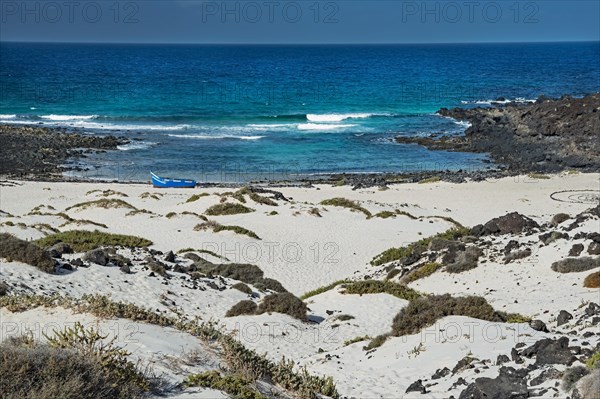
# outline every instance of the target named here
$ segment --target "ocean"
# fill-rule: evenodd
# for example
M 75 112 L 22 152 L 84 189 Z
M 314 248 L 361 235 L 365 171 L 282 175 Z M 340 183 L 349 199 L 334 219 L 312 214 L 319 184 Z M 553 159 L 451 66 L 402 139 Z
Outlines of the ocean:
M 0 123 L 33 124 L 81 129 L 88 134 L 125 136 L 132 141 L 118 150 L 92 155 L 77 162 L 83 170 L 69 173 L 90 178 L 148 181 L 150 169 L 157 174 L 217 182 L 239 182 L 261 179 L 291 179 L 336 173 L 403 172 L 426 170 L 477 170 L 493 167 L 486 155 L 428 150 L 419 146 L 394 143 L 393 137 L 437 134 L 462 135 L 468 125 L 435 114 L 440 107 L 487 106 L 493 101 L 531 101 L 542 95 L 557 97 L 567 94 L 578 96 L 600 91 L 600 43 L 494 44 L 344 46 L 255 46 L 64 44 L 4 43 L 0 43 Z

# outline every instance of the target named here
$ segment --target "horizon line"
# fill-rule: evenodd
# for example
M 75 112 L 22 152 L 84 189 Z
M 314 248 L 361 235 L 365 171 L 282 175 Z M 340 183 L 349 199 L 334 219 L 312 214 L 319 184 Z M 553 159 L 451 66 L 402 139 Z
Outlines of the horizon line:
M 262 43 L 238 42 L 140 42 L 97 41 L 59 41 L 15 40 L 0 40 L 0 43 L 39 44 L 108 44 L 131 45 L 196 45 L 219 46 L 353 46 L 413 45 L 462 45 L 469 44 L 473 45 L 484 44 L 541 44 L 564 43 L 600 43 L 600 40 L 559 40 L 537 41 L 492 41 L 470 42 L 333 42 L 329 43 L 307 42 L 275 43 L 266 42 Z

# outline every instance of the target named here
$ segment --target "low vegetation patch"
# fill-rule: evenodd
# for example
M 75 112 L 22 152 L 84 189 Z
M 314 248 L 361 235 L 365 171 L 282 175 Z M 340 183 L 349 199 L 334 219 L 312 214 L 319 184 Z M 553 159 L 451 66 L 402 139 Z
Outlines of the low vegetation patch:
M 417 298 L 413 300 L 396 315 L 393 321 L 392 328 L 393 335 L 398 336 L 413 334 L 419 332 L 423 329 L 432 325 L 441 318 L 452 315 L 465 316 L 488 321 L 497 322 L 501 322 L 505 321 L 502 316 L 489 305 L 485 299 L 477 296 L 453 297 L 448 294 L 443 295 L 435 295 Z
M 224 264 L 213 264 L 206 262 L 208 263 L 197 266 L 199 271 L 208 275 L 216 275 L 240 281 L 244 283 L 250 284 L 259 289 L 264 291 L 269 290 L 277 292 L 287 292 L 287 290 L 276 280 L 264 277 L 264 273 L 258 266 L 250 264 L 238 264 L 234 263 Z
M 229 368 L 235 373 L 240 373 L 253 379 L 266 378 L 304 399 L 312 399 L 321 395 L 336 399 L 340 396 L 331 377 L 321 377 L 310 375 L 305 367 L 298 370 L 294 361 L 284 359 L 277 363 L 273 363 L 264 355 L 259 355 L 246 347 L 230 335 L 222 332 L 211 323 L 200 323 L 196 320 L 178 319 L 144 309 L 133 304 L 111 301 L 107 296 L 93 295 L 84 295 L 76 301 L 69 297 L 53 296 L 31 296 L 17 295 L 0 297 L 0 308 L 5 307 L 10 311 L 23 311 L 41 306 L 52 307 L 59 306 L 72 309 L 78 312 L 88 312 L 98 317 L 111 318 L 116 317 L 145 322 L 162 326 L 169 326 L 198 337 L 212 344 L 220 345 Z
M 330 199 L 324 200 L 319 204 L 327 206 L 327 205 L 332 206 L 348 208 L 352 210 L 361 212 L 365 214 L 367 218 L 371 218 L 372 216 L 371 212 L 358 204 L 357 202 L 345 198 L 337 197 Z
M 4 399 L 32 398 L 41 399 L 70 398 L 116 398 L 120 399 L 145 397 L 152 386 L 152 382 L 127 359 L 128 352 L 112 345 L 100 344 L 98 333 L 85 331 L 83 335 L 71 335 L 68 340 L 50 338 L 50 343 L 37 343 L 28 337 L 14 338 L 6 340 L 0 344 L 0 369 L 2 373 L 0 380 L 0 390 Z
M 314 216 L 318 217 L 322 217 L 322 216 L 318 208 L 314 207 L 308 211 L 308 214 Z
M 593 369 L 600 369 L 600 350 L 599 348 L 591 357 L 591 358 L 586 361 L 586 364 L 588 368 Z
M 346 340 L 343 344 L 343 346 L 348 346 L 353 344 L 359 342 L 365 341 L 370 339 L 370 336 L 366 335 L 364 336 L 358 336 L 352 339 L 348 340 Z
M 30 242 L 25 241 L 6 233 L 0 233 L 0 257 L 4 258 L 9 262 L 16 261 L 28 264 L 37 268 L 47 273 L 54 273 L 55 262 L 45 250 Z
M 315 296 L 328 291 L 338 286 L 339 285 L 347 283 L 351 283 L 351 281 L 349 280 L 339 280 L 330 284 L 316 289 L 308 292 L 304 294 L 300 297 L 300 299 L 305 300 L 313 296 Z
M 374 257 L 370 262 L 372 266 L 377 266 L 402 259 L 411 256 L 416 253 L 425 251 L 432 239 L 436 238 L 448 240 L 455 240 L 459 238 L 470 234 L 470 229 L 464 228 L 452 228 L 442 233 L 426 238 L 420 240 L 405 247 L 391 248 Z
M 139 197 L 139 198 L 144 199 L 149 199 L 160 200 L 164 194 L 160 193 L 156 193 L 144 192 Z
M 143 247 L 147 247 L 153 244 L 151 241 L 140 237 L 134 236 L 108 233 L 97 231 L 73 230 L 47 236 L 36 241 L 37 246 L 47 248 L 59 242 L 67 243 L 76 252 L 84 252 L 104 246 Z
M 233 289 L 236 289 L 241 292 L 246 294 L 250 294 L 252 293 L 252 289 L 246 284 L 240 282 L 233 285 L 232 286 Z
M 106 197 L 113 195 L 125 197 L 128 197 L 128 195 L 122 192 L 116 191 L 111 189 L 105 190 L 101 190 L 97 189 L 95 190 L 91 190 L 86 193 L 86 195 L 90 195 L 96 193 L 97 193 L 101 196 Z
M 203 197 L 209 196 L 211 194 L 205 193 L 200 193 L 198 194 L 194 194 L 188 198 L 185 202 L 188 203 L 194 202 L 198 200 Z
M 210 216 L 216 216 L 229 215 L 249 213 L 254 212 L 254 209 L 249 208 L 241 204 L 225 202 L 225 203 L 216 204 L 208 208 L 205 213 Z
M 391 211 L 381 211 L 374 215 L 376 217 L 385 219 L 396 216 L 396 213 Z
M 269 198 L 261 195 L 257 193 L 252 192 L 248 194 L 251 200 L 257 203 L 269 206 L 279 206 L 276 202 Z
M 388 334 L 382 334 L 370 340 L 369 344 L 363 347 L 363 350 L 368 351 L 372 350 L 381 346 L 385 343 L 389 336 Z
M 369 294 L 386 293 L 405 300 L 411 301 L 420 297 L 419 293 L 405 285 L 400 284 L 387 280 L 388 281 L 374 280 L 365 280 L 363 281 L 358 281 L 345 284 L 343 294 L 359 294 L 357 295 Z
M 586 271 L 596 268 L 600 267 L 600 258 L 584 257 L 580 257 L 576 258 L 567 258 L 554 262 L 551 267 L 553 271 L 560 273 L 574 273 Z
M 589 274 L 584 280 L 584 287 L 589 288 L 600 288 L 600 272 L 596 272 Z
M 196 252 L 210 255 L 214 257 L 228 261 L 229 261 L 229 259 L 223 256 L 218 254 L 213 251 L 204 249 L 185 248 L 178 251 L 176 253 L 180 254 L 188 252 Z
M 550 176 L 544 174 L 536 173 L 529 173 L 528 176 L 531 179 L 550 179 Z
M 246 235 L 252 238 L 260 240 L 260 238 L 257 234 L 252 231 L 247 229 L 240 226 L 232 225 L 222 225 L 214 221 L 207 221 L 209 222 L 202 223 L 195 226 L 194 230 L 199 231 L 210 229 L 216 233 L 223 231 L 231 231 L 237 234 Z
M 355 319 L 355 317 L 351 315 L 347 314 L 343 314 L 336 316 L 335 319 L 341 321 L 346 321 L 350 320 Z
M 302 321 L 306 321 L 307 317 L 306 315 L 307 307 L 304 302 L 290 293 L 286 292 L 282 292 L 266 296 L 258 307 L 257 312 L 258 314 L 275 312 L 289 315 Z
M 401 280 L 406 284 L 431 275 L 440 269 L 443 265 L 435 262 L 431 262 L 423 265 L 412 271 L 404 278 Z
M 441 177 L 439 176 L 431 176 L 433 177 L 426 178 L 419 181 L 418 184 L 422 184 L 433 183 L 441 181 Z
M 74 224 L 78 226 L 83 225 L 92 225 L 103 228 L 108 228 L 108 226 L 102 223 L 95 222 L 91 220 L 85 219 L 70 219 L 70 220 L 60 225 L 59 227 L 63 227 L 67 226 L 71 224 Z M 54 231 L 57 232 L 59 231 Z
M 123 208 L 133 210 L 138 209 L 127 202 L 120 199 L 99 199 L 97 200 L 84 202 L 73 205 L 65 209 L 67 211 L 73 209 L 86 209 L 91 207 L 95 207 L 107 209 L 116 208 Z
M 202 387 L 209 388 L 225 392 L 234 398 L 245 399 L 268 399 L 268 397 L 262 395 L 253 385 L 253 381 L 240 375 L 229 375 L 223 376 L 218 370 L 214 370 L 188 376 L 184 381 L 183 384 L 188 387 Z
M 251 315 L 256 314 L 258 307 L 256 303 L 250 300 L 242 300 L 236 304 L 231 308 L 227 311 L 225 317 L 233 317 L 243 315 Z

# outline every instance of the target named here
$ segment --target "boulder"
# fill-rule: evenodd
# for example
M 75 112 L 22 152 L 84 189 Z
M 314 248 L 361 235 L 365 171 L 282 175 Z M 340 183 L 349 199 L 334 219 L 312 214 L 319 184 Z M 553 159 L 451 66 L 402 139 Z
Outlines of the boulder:
M 55 244 L 49 248 L 47 250 L 51 257 L 56 258 L 61 258 L 63 254 L 68 254 L 73 253 L 73 250 L 68 244 L 61 242 Z
M 573 245 L 569 251 L 569 252 L 568 256 L 572 257 L 576 257 L 580 255 L 584 248 L 583 244 L 573 244 Z
M 405 392 L 405 393 L 414 392 L 418 392 L 422 394 L 424 394 L 427 392 L 425 387 L 423 385 L 421 380 L 419 379 L 411 384 L 407 389 Z
M 559 213 L 555 215 L 554 215 L 550 222 L 551 225 L 555 227 L 567 220 L 571 218 L 570 217 L 568 214 L 564 213 Z
M 472 230 L 472 234 L 478 237 L 488 235 L 492 235 L 517 234 L 530 231 L 534 228 L 539 228 L 538 223 L 527 217 L 516 212 L 513 212 L 500 217 L 492 219 L 483 225 L 475 226 Z
M 128 265 L 124 265 L 119 268 L 120 271 L 126 274 L 130 274 L 131 273 L 130 266 Z
M 600 243 L 596 242 L 593 242 L 588 246 L 587 253 L 591 255 L 600 255 Z
M 175 262 L 175 256 L 173 252 L 171 251 L 169 251 L 165 256 L 164 260 L 171 263 Z
M 103 249 L 95 249 L 85 253 L 84 258 L 86 261 L 97 264 L 102 266 L 106 266 L 108 264 L 109 258 Z
M 516 370 L 511 367 L 500 367 L 499 374 L 495 379 L 483 377 L 484 378 L 478 378 L 464 390 L 460 394 L 459 399 L 526 399 L 529 395 L 526 377 L 528 372 L 526 369 Z
M 543 321 L 537 319 L 535 320 L 530 321 L 529 326 L 533 329 L 537 331 L 544 332 L 549 332 L 546 325 Z
M 556 327 L 561 326 L 564 324 L 568 323 L 569 320 L 573 319 L 573 315 L 565 310 L 561 310 L 556 318 Z
M 432 375 L 431 379 L 433 380 L 442 378 L 450 374 L 452 372 L 446 367 L 442 368 L 444 369 L 437 369 L 435 373 Z
M 569 365 L 576 359 L 571 352 L 568 345 L 570 340 L 566 337 L 562 337 L 557 340 L 549 339 L 543 339 L 530 346 L 522 351 L 522 354 L 527 357 L 536 357 L 536 365 L 558 364 Z

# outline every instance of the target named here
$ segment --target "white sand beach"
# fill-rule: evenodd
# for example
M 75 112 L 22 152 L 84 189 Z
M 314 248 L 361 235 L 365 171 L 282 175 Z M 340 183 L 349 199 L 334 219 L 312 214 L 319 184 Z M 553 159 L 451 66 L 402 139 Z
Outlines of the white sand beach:
M 257 291 L 254 297 L 230 287 L 238 281 L 228 278 L 192 283 L 186 274 L 169 271 L 170 278 L 149 277 L 142 261 L 147 254 L 140 250 L 118 249 L 118 253 L 133 260 L 132 274 L 94 264 L 49 274 L 25 263 L 0 259 L 0 279 L 10 287 L 9 293 L 48 295 L 56 293 L 78 299 L 87 294 L 105 294 L 115 301 L 130 303 L 170 316 L 180 315 L 215 322 L 247 347 L 273 360 L 292 359 L 298 367 L 305 366 L 310 374 L 332 377 L 342 398 L 456 397 L 478 377 L 496 378 L 501 366 L 525 367 L 536 362 L 534 357 L 516 363 L 510 350 L 521 342 L 528 346 L 544 338 L 558 338 L 575 329 L 576 344 L 592 350 L 600 343 L 599 325 L 583 319 L 588 303 L 600 303 L 600 289 L 583 287 L 584 278 L 595 270 L 557 274 L 550 265 L 568 257 L 573 244 L 583 244 L 585 257 L 591 241 L 584 234 L 600 231 L 600 218 L 590 217 L 568 232 L 568 237 L 541 244 L 537 234 L 491 235 L 476 267 L 459 273 L 448 273 L 443 269 L 407 284 L 421 294 L 477 295 L 483 297 L 495 310 L 520 314 L 547 324 L 549 332 L 536 331 L 526 321 L 518 323 L 494 322 L 456 315 L 446 316 L 419 333 L 390 337 L 381 347 L 366 351 L 362 348 L 374 337 L 391 332 L 394 316 L 410 302 L 386 293 L 347 295 L 341 285 L 305 299 L 308 309 L 308 322 L 278 313 L 225 317 L 226 311 L 241 300 L 261 301 L 269 293 Z M 442 182 L 390 185 L 386 190 L 328 186 L 272 188 L 288 200 L 275 200 L 277 206 L 259 203 L 246 196 L 244 205 L 254 211 L 224 216 L 206 216 L 206 209 L 221 202 L 240 203 L 237 199 L 219 195 L 233 190 L 224 188 L 158 189 L 142 184 L 3 181 L 0 190 L 0 230 L 24 240 L 37 240 L 57 231 L 90 230 L 138 236 L 152 241 L 151 249 L 165 253 L 189 248 L 214 252 L 197 254 L 212 263 L 254 264 L 297 297 L 339 280 L 384 280 L 391 264 L 371 265 L 370 260 L 389 248 L 402 247 L 460 225 L 471 227 L 515 211 L 546 227 L 555 214 L 566 213 L 572 223 L 577 215 L 599 204 L 600 174 L 560 174 L 541 178 L 524 176 L 458 184 Z M 181 381 L 186 374 L 218 369 L 225 361 L 203 341 L 171 328 L 117 319 L 106 319 L 57 307 L 14 312 L 1 308 L 1 339 L 50 326 L 78 321 L 112 331 L 138 361 L 148 363 L 174 382 Z M 195 230 L 202 216 L 226 226 L 239 226 L 254 232 L 260 239 L 229 231 Z M 531 250 L 531 255 L 506 263 L 497 253 L 513 240 Z M 544 396 L 568 397 L 568 393 L 555 386 L 558 378 L 549 378 L 529 389 Z M 209 389 L 190 388 L 173 397 L 216 398 L 227 394 Z M 320 204 L 333 197 L 350 199 L 375 216 L 347 208 Z M 445 367 L 451 370 L 464 357 L 477 359 L 468 367 L 432 380 L 432 375 Z M 203 363 L 183 363 L 183 353 L 202 353 Z M 557 314 L 563 309 L 573 315 L 572 321 L 557 327 Z M 109 207 L 75 205 L 101 199 L 115 199 Z M 426 386 L 426 393 L 405 392 L 418 379 Z M 188 265 L 193 262 L 179 254 L 169 265 Z M 63 254 L 63 261 L 70 262 L 84 254 Z M 510 358 L 503 366 L 497 362 L 499 354 Z M 386 218 L 375 215 L 386 210 L 395 214 Z M 201 196 L 196 201 L 186 202 L 194 193 Z M 529 377 L 533 378 L 546 369 L 536 369 Z M 561 364 L 554 366 L 560 373 L 568 366 Z M 339 320 L 339 315 L 352 315 L 348 320 Z M 466 381 L 457 385 L 458 376 Z

